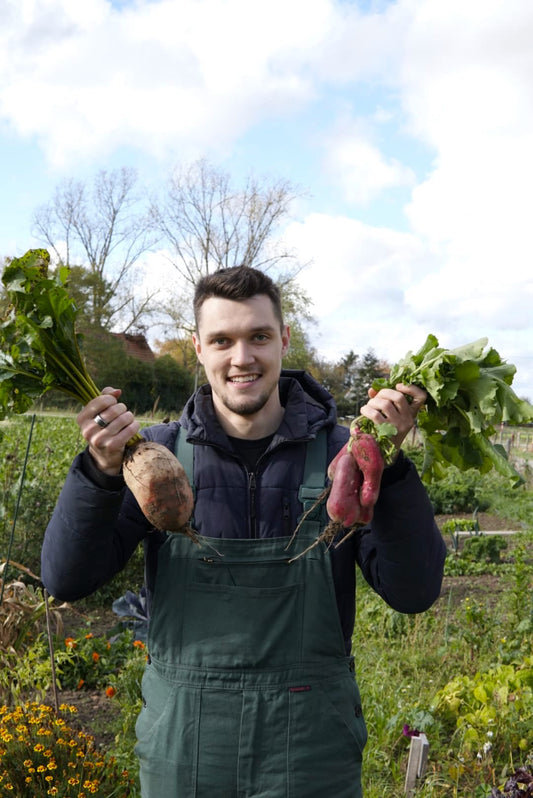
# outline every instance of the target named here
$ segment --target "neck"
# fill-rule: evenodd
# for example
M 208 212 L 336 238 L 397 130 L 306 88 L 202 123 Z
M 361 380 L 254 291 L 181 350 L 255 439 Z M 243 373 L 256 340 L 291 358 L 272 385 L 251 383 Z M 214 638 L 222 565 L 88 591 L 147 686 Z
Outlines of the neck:
M 216 402 L 214 402 L 215 412 L 218 420 L 221 426 L 228 436 L 236 438 L 255 440 L 264 438 L 275 433 L 281 423 L 284 413 L 284 408 L 280 404 L 266 413 L 265 408 L 257 414 L 251 415 L 242 415 L 228 411 L 227 408 L 218 408 Z

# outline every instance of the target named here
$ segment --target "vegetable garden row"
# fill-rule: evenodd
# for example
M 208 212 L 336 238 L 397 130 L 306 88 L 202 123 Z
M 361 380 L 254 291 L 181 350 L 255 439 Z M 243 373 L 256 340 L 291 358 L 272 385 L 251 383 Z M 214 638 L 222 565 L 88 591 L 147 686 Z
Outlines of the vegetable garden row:
M 443 594 L 431 611 L 419 616 L 404 616 L 389 609 L 359 580 L 354 647 L 369 733 L 364 779 L 367 798 L 402 796 L 411 735 L 423 731 L 430 743 L 428 767 L 414 794 L 423 798 L 486 798 L 492 794 L 521 798 L 532 770 L 533 744 L 533 498 L 530 469 L 525 465 L 526 486 L 512 488 L 496 474 L 459 473 L 429 488 L 435 504 L 468 520 L 474 511 L 502 517 L 502 528 L 519 530 L 501 546 L 466 546 L 463 538 L 455 546 L 452 527 L 441 525 L 449 550 Z M 75 610 L 84 611 L 79 617 L 51 600 L 50 609 L 60 713 L 55 713 L 43 598 L 37 582 L 21 566 L 38 576 L 40 546 L 46 523 L 72 458 L 83 444 L 73 417 L 22 415 L 0 422 L 0 556 L 5 561 L 9 547 L 12 564 L 3 579 L 0 687 L 5 707 L 0 718 L 0 795 L 138 796 L 133 752 L 135 719 L 140 702 L 140 682 L 145 656 L 140 632 L 121 627 L 119 616 L 111 613 L 113 601 L 127 594 L 138 597 L 143 582 L 140 554 L 119 578 Z M 95 697 L 93 714 L 81 728 L 75 708 L 89 693 Z M 70 774 L 66 782 L 55 775 L 65 767 Z M 56 617 L 69 625 L 56 633 Z M 101 627 L 102 613 L 111 618 L 105 631 Z M 13 784 L 15 772 L 28 781 Z M 421 459 L 421 450 L 410 450 L 411 457 Z M 475 536 L 492 542 L 497 535 Z M 36 702 L 24 709 L 26 699 Z

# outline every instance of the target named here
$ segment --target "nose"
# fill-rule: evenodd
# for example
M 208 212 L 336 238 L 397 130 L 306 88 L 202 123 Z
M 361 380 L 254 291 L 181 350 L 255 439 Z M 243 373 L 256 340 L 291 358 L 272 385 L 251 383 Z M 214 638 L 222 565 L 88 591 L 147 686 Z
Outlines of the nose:
M 254 358 L 252 348 L 247 341 L 242 340 L 238 340 L 232 348 L 232 364 L 241 368 L 250 364 Z

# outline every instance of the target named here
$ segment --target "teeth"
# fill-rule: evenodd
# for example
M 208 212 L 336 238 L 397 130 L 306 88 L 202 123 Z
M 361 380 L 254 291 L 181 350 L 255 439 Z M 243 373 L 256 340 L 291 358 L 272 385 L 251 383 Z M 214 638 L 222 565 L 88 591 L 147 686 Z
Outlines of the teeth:
M 257 376 L 253 376 L 249 375 L 251 376 L 234 377 L 230 378 L 230 381 L 240 383 L 248 382 L 257 380 L 258 378 Z

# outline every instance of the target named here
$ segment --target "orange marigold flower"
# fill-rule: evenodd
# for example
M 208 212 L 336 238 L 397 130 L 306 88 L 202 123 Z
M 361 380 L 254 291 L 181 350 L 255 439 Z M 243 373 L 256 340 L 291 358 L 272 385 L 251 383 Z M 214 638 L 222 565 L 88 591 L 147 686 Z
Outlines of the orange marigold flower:
M 77 685 L 77 688 L 78 690 L 81 689 L 81 688 L 85 682 L 84 679 L 80 679 Z
M 93 637 L 93 633 L 87 633 L 89 634 L 85 635 L 85 639 L 92 639 Z
M 67 637 L 65 640 L 65 645 L 67 648 L 71 648 L 71 649 L 76 647 L 76 643 L 73 637 Z
M 93 661 L 96 663 L 100 659 L 100 655 L 98 652 L 94 651 L 93 650 L 92 657 Z
M 108 686 L 105 691 L 107 696 L 111 698 L 115 696 L 116 692 L 116 689 L 112 686 Z
M 145 644 L 141 641 L 140 640 L 136 640 L 134 641 L 133 642 L 133 646 L 140 649 L 144 649 L 145 648 Z

